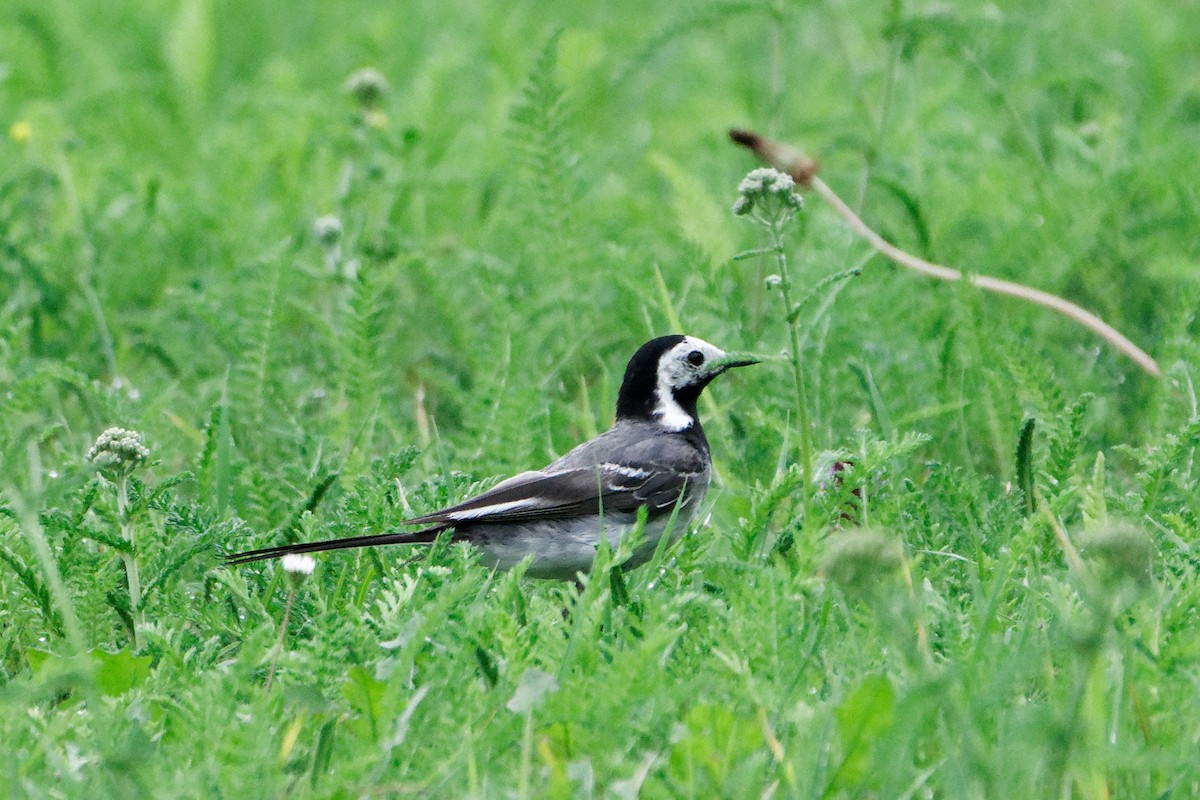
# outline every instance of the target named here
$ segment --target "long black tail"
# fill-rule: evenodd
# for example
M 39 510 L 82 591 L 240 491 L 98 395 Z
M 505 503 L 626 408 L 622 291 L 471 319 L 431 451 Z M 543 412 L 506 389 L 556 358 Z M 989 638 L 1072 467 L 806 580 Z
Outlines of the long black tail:
M 266 548 L 228 555 L 224 558 L 226 565 L 237 565 L 294 554 L 395 544 L 429 544 L 451 526 L 437 526 L 410 533 L 392 533 L 368 535 L 305 543 L 297 543 Z

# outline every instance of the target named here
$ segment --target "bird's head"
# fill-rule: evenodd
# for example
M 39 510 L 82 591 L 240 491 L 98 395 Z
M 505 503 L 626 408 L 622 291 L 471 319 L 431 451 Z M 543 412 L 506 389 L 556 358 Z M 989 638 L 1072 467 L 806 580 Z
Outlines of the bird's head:
M 680 431 L 696 424 L 696 402 L 701 392 L 714 378 L 731 368 L 758 363 L 759 359 L 745 354 L 728 353 L 698 338 L 680 335 L 672 335 L 653 339 L 642 346 L 629 361 L 618 398 L 616 419 L 640 419 L 656 421 L 671 430 Z

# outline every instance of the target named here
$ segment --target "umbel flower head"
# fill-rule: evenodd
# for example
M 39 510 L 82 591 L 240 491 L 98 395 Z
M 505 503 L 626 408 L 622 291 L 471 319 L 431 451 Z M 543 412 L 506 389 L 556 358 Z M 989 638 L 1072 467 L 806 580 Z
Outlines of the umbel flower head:
M 796 186 L 791 176 L 773 168 L 755 168 L 743 178 L 738 187 L 739 197 L 732 208 L 735 215 L 745 215 L 755 211 L 763 218 L 781 220 L 791 216 L 803 206 L 803 200 L 795 190 Z
M 87 452 L 86 457 L 104 472 L 114 475 L 127 474 L 149 458 L 150 451 L 143 443 L 143 436 L 137 432 L 118 427 L 111 427 L 102 433 Z

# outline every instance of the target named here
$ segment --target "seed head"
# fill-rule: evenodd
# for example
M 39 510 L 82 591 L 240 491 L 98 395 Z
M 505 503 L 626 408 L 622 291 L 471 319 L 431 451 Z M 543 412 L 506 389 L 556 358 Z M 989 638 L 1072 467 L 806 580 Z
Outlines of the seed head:
M 1129 523 L 1117 523 L 1083 533 L 1079 540 L 1081 554 L 1096 563 L 1105 581 L 1118 583 L 1127 582 L 1141 585 L 1150 582 L 1154 547 L 1153 542 L 1143 529 Z
M 325 215 L 314 220 L 313 227 L 313 232 L 316 238 L 326 247 L 332 247 L 339 242 L 343 234 L 343 225 L 339 217 L 335 215 Z
M 373 109 L 378 105 L 388 87 L 387 80 L 380 71 L 370 67 L 366 67 L 353 72 L 347 79 L 344 85 L 344 91 L 351 96 L 365 109 Z
M 864 594 L 871 592 L 885 579 L 894 575 L 902 564 L 902 549 L 900 540 L 876 531 L 856 530 L 835 534 L 831 538 L 819 572 L 849 593 Z
M 103 432 L 87 452 L 86 457 L 102 471 L 114 476 L 127 474 L 149 458 L 150 450 L 144 446 L 142 434 L 119 427 L 111 427 Z

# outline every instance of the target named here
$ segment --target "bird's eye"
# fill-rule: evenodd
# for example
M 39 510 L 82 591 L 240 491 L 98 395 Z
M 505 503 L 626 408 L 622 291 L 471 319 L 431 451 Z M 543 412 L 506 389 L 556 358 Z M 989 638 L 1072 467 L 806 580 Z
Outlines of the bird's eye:
M 703 353 L 697 350 L 693 350 L 686 357 L 687 361 L 692 365 L 698 367 L 702 365 L 705 361 L 705 357 Z

